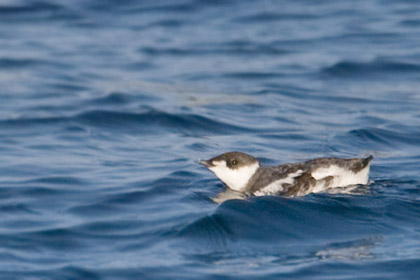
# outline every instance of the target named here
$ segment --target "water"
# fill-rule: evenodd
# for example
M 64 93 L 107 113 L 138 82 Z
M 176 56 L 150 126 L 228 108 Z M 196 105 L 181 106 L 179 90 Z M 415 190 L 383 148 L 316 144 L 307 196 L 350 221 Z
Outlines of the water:
M 420 36 L 419 4 L 415 1 L 213 1 L 198 0 L 144 1 L 62 1 L 58 0 L 28 1 L 2 0 L 0 4 L 0 255 L 0 279 L 271 279 L 419 279 L 420 273 Z M 291 199 L 264 197 L 227 201 L 219 206 L 210 200 L 225 188 L 215 176 L 195 163 L 198 158 L 208 158 L 230 150 L 240 150 L 258 156 L 264 164 L 279 164 L 326 156 L 349 157 L 374 155 L 370 188 L 359 194 L 319 194 Z

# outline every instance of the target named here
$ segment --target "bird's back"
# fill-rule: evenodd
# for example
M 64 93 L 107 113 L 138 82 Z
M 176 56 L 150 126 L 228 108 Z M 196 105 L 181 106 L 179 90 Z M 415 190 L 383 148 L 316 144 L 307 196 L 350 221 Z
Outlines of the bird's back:
M 255 195 L 266 195 L 279 194 L 287 196 L 298 196 L 307 194 L 313 192 L 319 192 L 330 188 L 343 187 L 350 185 L 367 184 L 369 171 L 369 163 L 374 157 L 370 156 L 366 158 L 349 159 L 331 158 L 319 158 L 300 163 L 285 164 L 277 166 L 265 167 L 261 167 L 253 176 L 247 186 L 247 191 Z

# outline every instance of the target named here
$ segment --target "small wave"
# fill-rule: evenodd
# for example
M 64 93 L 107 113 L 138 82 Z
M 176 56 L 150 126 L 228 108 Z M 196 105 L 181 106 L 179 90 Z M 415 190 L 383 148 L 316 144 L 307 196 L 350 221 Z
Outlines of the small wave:
M 49 21 L 54 20 L 59 21 L 78 20 L 82 18 L 81 14 L 73 10 L 69 9 L 63 5 L 60 5 L 51 1 L 43 1 L 27 2 L 19 1 L 19 4 L 13 5 L 0 5 L 0 21 L 15 22 L 22 22 L 45 21 Z
M 359 129 L 352 130 L 347 133 L 343 135 L 336 136 L 337 143 L 350 143 L 358 147 L 371 148 L 379 149 L 379 146 L 394 147 L 401 145 L 401 144 L 406 145 L 414 146 L 418 145 L 418 141 L 416 140 L 420 138 L 420 132 L 416 134 L 413 134 L 412 129 L 409 134 L 405 132 L 388 129 L 376 128 L 363 128 Z
M 86 184 L 86 182 L 80 179 L 75 177 L 55 176 L 51 176 L 47 177 L 43 177 L 26 181 L 25 183 L 33 183 L 52 184 L 57 184 L 62 185 L 60 184 L 69 185 L 82 185 Z
M 125 69 L 133 71 L 140 71 L 149 70 L 155 67 L 154 66 L 152 63 L 151 63 L 143 61 L 139 61 L 137 62 L 133 62 L 126 65 L 125 64 Z
M 9 248 L 13 248 L 17 246 L 31 245 L 33 249 L 43 248 L 43 249 L 47 248 L 55 250 L 64 251 L 75 250 L 83 247 L 83 243 L 80 239 L 76 232 L 71 229 L 63 228 L 50 228 L 48 229 L 38 230 L 34 231 L 24 232 L 17 234 L 12 238 L 10 238 L 8 246 Z
M 420 73 L 420 65 L 412 63 L 399 62 L 393 61 L 386 61 L 377 59 L 371 62 L 361 62 L 345 61 L 339 62 L 333 65 L 323 69 L 319 72 L 323 75 L 340 78 L 351 77 L 349 78 L 356 77 L 360 78 L 367 77 L 382 76 L 387 75 L 387 78 L 390 74 L 397 75 L 401 75 L 409 73 Z
M 210 246 L 216 245 L 222 247 L 226 246 L 227 242 L 232 240 L 233 235 L 232 234 L 231 227 L 225 220 L 223 216 L 217 214 L 213 214 L 213 215 L 202 218 L 194 222 L 183 229 L 182 229 L 178 235 L 180 237 L 189 237 L 201 239 L 206 242 Z
M 197 7 L 192 3 L 170 3 L 161 4 L 142 2 L 130 1 L 125 5 L 121 5 L 116 1 L 105 1 L 101 3 L 95 3 L 90 1 L 87 7 L 93 11 L 102 11 L 107 12 L 111 11 L 114 13 L 134 14 L 141 13 L 186 13 L 195 11 Z
M 223 44 L 219 44 L 215 45 L 207 44 L 204 46 L 199 45 L 195 47 L 185 48 L 167 48 L 145 47 L 139 49 L 139 52 L 149 55 L 160 56 L 160 55 L 177 56 L 201 56 L 228 55 L 232 56 L 257 55 L 283 55 L 290 52 L 288 50 L 275 46 L 268 44 L 260 44 L 243 41 L 233 41 Z
M 54 275 L 54 278 L 69 279 L 101 279 L 100 275 L 96 272 L 90 269 L 72 265 L 73 266 L 66 266 L 62 268 L 59 269 L 46 271 L 45 273 L 40 274 L 39 272 L 34 274 L 36 275 L 39 274 L 40 278 L 42 278 L 46 279 Z
M 149 2 L 151 3 L 143 2 L 135 2 L 135 1 L 126 7 L 121 8 L 121 5 L 113 4 L 110 6 L 101 4 L 99 8 L 104 9 L 103 5 L 108 10 L 122 9 L 128 13 L 163 13 L 166 15 L 171 13 L 178 14 L 182 14 L 194 12 L 198 11 L 198 10 L 207 8 L 209 6 L 213 7 L 215 6 L 226 5 L 230 3 L 230 1 L 214 0 L 199 0 L 195 1 L 182 1 L 182 3 L 176 3 L 176 1 L 165 3 L 157 3 Z
M 77 82 L 72 81 L 71 83 L 67 82 L 53 83 L 49 84 L 49 87 L 63 91 L 75 92 L 86 91 L 90 89 L 89 87 L 83 85 L 77 84 Z M 56 96 L 56 93 L 53 94 Z
M 214 214 L 201 218 L 185 227 L 178 236 L 207 241 L 208 246 L 225 246 L 229 243 L 244 240 L 251 240 L 257 244 L 261 242 L 263 246 L 270 240 L 275 241 L 277 246 L 292 244 L 297 242 L 310 244 L 319 240 L 347 237 L 357 237 L 360 231 L 374 234 L 383 229 L 375 223 L 382 218 L 374 211 L 382 211 L 383 204 L 377 209 L 371 209 L 372 197 L 356 197 L 341 195 L 317 194 L 298 199 L 287 199 L 279 197 L 262 197 L 245 200 L 229 200 L 220 205 Z M 310 231 L 310 238 L 307 237 Z
M 167 28 L 177 28 L 182 26 L 185 25 L 185 22 L 178 19 L 161 19 L 163 20 L 158 20 L 154 22 L 150 23 L 146 26 L 144 27 L 155 27 L 155 26 Z
M 53 68 L 61 68 L 59 69 L 68 68 L 66 69 L 71 68 L 70 64 L 66 63 L 62 63 L 57 61 L 52 61 L 39 59 L 27 58 L 0 58 L 0 69 L 16 69 L 32 67 L 43 66 L 47 66 Z
M 256 14 L 237 18 L 234 20 L 235 22 L 255 24 L 256 23 L 260 23 L 273 22 L 289 20 L 300 20 L 298 21 L 307 20 L 311 20 L 319 18 L 320 17 L 312 14 L 302 13 L 289 13 L 291 12 L 285 13 L 265 12 L 261 12 Z
M 388 138 L 385 136 L 389 136 L 390 133 L 391 132 L 383 129 L 373 128 L 370 128 L 366 129 L 360 129 L 352 130 L 348 133 L 352 136 L 364 142 L 372 142 L 384 144 L 390 145 Z
M 15 15 L 32 13 L 47 12 L 56 12 L 62 9 L 62 6 L 61 6 L 47 2 L 35 2 L 30 4 L 14 5 L 0 5 L 0 14 L 5 15 L 11 15 L 9 14 Z
M 125 188 L 120 187 L 107 193 L 103 194 L 99 197 L 76 205 L 72 205 L 67 211 L 70 213 L 83 216 L 95 216 L 107 213 L 110 215 L 118 215 L 120 210 L 131 206 L 135 207 L 142 203 L 151 203 L 152 201 L 157 205 L 160 203 L 165 203 L 174 193 L 178 193 L 183 189 L 188 187 L 192 177 L 196 176 L 195 173 L 183 171 L 177 171 L 179 172 L 174 172 L 162 178 L 152 181 L 131 183 Z M 142 185 L 148 187 L 139 188 Z
M 102 97 L 96 98 L 89 101 L 89 103 L 93 104 L 104 105 L 111 105 L 126 104 L 132 101 L 132 97 L 128 94 L 118 92 L 114 92 Z
M 126 130 L 144 132 L 162 131 L 162 128 L 165 128 L 165 132 L 170 131 L 188 135 L 217 134 L 229 134 L 248 131 L 248 129 L 216 121 L 199 115 L 187 114 L 172 114 L 164 112 L 152 110 L 144 113 L 127 113 L 107 111 L 90 111 L 77 116 L 77 119 L 82 122 L 97 127 L 111 127 L 120 130 Z
M 245 40 L 232 40 L 234 41 L 229 41 L 223 44 L 223 48 L 224 52 L 228 52 L 231 55 L 239 54 L 248 55 L 283 55 L 290 52 L 289 50 L 283 48 L 279 48 L 276 44 L 262 43 L 258 43 Z
M 138 93 L 132 94 L 121 92 L 113 92 L 101 97 L 94 98 L 88 101 L 87 104 L 92 105 L 123 105 L 128 104 L 136 100 L 149 101 L 155 100 L 158 98 L 153 96 L 144 94 L 140 94 Z
M 36 215 L 40 214 L 38 212 L 33 210 L 27 205 L 23 203 L 11 203 L 7 204 L 4 204 L 0 205 L 0 210 L 3 215 L 18 214 L 23 215 L 27 214 Z
M 286 75 L 280 73 L 266 72 L 267 73 L 261 72 L 234 72 L 232 73 L 225 73 L 224 72 L 223 77 L 227 77 L 239 79 L 265 79 L 280 78 Z
M 247 128 L 241 127 L 210 119 L 201 115 L 189 114 L 174 114 L 153 110 L 141 113 L 128 113 L 117 111 L 110 111 L 92 110 L 70 117 L 23 118 L 0 120 L 0 128 L 14 130 L 15 129 L 26 128 L 37 129 L 38 126 L 57 126 L 62 127 L 62 123 L 74 127 L 75 123 L 84 126 L 111 129 L 118 131 L 125 131 L 137 133 L 167 133 L 168 131 L 185 135 L 194 135 L 233 134 L 247 132 L 251 131 Z
M 0 120 L 0 126 L 4 129 L 18 129 L 23 127 L 27 127 L 29 128 L 34 126 L 45 125 L 52 125 L 61 123 L 68 120 L 68 118 L 64 117 L 47 117 L 45 118 L 22 118 L 10 119 Z
M 404 26 L 413 27 L 417 28 L 420 27 L 420 20 L 418 19 L 406 19 L 408 20 L 403 20 L 399 22 L 399 24 Z
M 18 58 L 20 59 L 14 58 L 0 58 L 0 68 L 6 69 L 15 68 L 20 68 L 32 66 L 41 63 L 41 61 L 36 59 L 32 59 L 26 58 L 28 59 Z

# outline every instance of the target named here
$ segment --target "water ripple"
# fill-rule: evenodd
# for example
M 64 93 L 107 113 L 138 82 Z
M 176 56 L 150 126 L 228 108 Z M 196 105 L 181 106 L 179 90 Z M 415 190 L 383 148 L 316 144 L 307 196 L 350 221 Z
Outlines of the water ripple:
M 0 128 L 11 130 L 25 128 L 33 128 L 36 126 L 49 126 L 61 124 L 75 124 L 87 125 L 92 127 L 112 129 L 119 131 L 127 131 L 141 133 L 161 133 L 163 128 L 167 131 L 188 135 L 225 134 L 231 134 L 242 133 L 252 131 L 247 128 L 221 122 L 200 115 L 188 114 L 174 114 L 153 110 L 142 113 L 131 113 L 112 111 L 92 110 L 70 117 L 27 118 L 0 120 Z M 108 99 L 106 100 L 100 100 L 95 102 L 110 102 Z M 116 102 L 114 98 L 111 102 Z
M 392 61 L 374 60 L 375 61 L 362 63 L 363 62 L 342 61 L 321 70 L 321 73 L 331 77 L 344 78 L 366 78 L 379 76 L 384 77 L 385 74 L 387 78 L 392 78 L 396 75 L 415 74 L 420 72 L 420 65 L 418 64 Z

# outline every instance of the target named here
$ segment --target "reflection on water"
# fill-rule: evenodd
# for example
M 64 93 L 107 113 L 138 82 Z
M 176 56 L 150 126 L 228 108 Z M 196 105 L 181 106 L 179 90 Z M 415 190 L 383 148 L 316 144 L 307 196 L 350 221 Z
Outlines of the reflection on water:
M 369 193 L 370 189 L 368 185 L 352 185 L 350 186 L 340 187 L 334 188 L 330 188 L 323 191 L 323 192 L 331 194 L 338 194 L 361 195 L 365 195 Z M 225 201 L 233 199 L 244 199 L 250 197 L 250 196 L 244 193 L 232 190 L 229 188 L 227 186 L 225 190 L 220 192 L 217 196 L 213 197 L 212 200 L 216 203 L 220 204 L 224 202 Z
M 376 236 L 354 241 L 348 241 L 340 243 L 336 243 L 328 245 L 325 249 L 317 251 L 315 254 L 315 256 L 321 259 L 352 260 L 371 259 L 375 257 L 374 253 L 371 251 L 382 241 L 383 237 L 381 236 Z
M 244 199 L 248 197 L 250 197 L 241 192 L 236 191 L 229 189 L 231 188 L 226 188 L 225 190 L 221 192 L 216 196 L 211 199 L 216 203 L 220 204 L 224 202 L 225 201 L 233 199 Z

